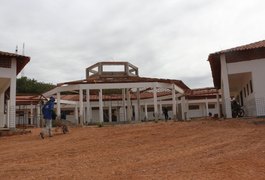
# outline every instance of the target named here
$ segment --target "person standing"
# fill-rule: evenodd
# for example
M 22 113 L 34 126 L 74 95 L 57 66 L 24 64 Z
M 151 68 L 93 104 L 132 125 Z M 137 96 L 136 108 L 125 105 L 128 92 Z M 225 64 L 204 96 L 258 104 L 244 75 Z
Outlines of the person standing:
M 166 106 L 165 108 L 164 106 L 163 111 L 165 118 L 166 122 L 168 119 L 168 110 Z
M 55 99 L 54 97 L 50 97 L 49 101 L 44 105 L 42 109 L 43 117 L 45 120 L 45 125 L 46 127 L 42 129 L 42 131 L 40 133 L 41 138 L 44 139 L 44 136 L 48 134 L 49 134 L 49 137 L 52 137 L 52 117 L 54 106 Z

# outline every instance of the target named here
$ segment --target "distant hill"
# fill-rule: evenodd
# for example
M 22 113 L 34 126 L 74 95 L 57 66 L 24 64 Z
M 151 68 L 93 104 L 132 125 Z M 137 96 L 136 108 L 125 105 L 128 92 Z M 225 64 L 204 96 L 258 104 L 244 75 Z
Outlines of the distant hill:
M 56 86 L 50 83 L 45 83 L 36 81 L 38 80 L 28 78 L 26 77 L 20 77 L 22 78 L 17 78 L 17 94 L 41 94 L 50 90 L 54 88 Z

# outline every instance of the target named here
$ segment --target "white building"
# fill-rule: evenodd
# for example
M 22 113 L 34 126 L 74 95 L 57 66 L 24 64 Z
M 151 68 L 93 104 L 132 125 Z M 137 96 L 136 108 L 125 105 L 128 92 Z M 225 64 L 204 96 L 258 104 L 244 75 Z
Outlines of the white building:
M 182 113 L 181 117 L 184 117 L 184 113 L 186 110 L 182 108 L 179 112 L 177 108 L 178 102 L 178 98 L 185 99 L 183 95 L 186 88 L 188 88 L 182 81 L 176 80 L 163 79 L 139 77 L 138 72 L 138 68 L 127 62 L 100 62 L 91 66 L 86 69 L 86 79 L 82 80 L 62 83 L 52 90 L 44 94 L 45 97 L 56 96 L 57 107 L 56 107 L 58 116 L 60 117 L 62 107 L 74 108 L 76 113 L 78 110 L 78 115 L 77 119 L 79 124 L 90 123 L 97 121 L 101 123 L 106 119 L 111 122 L 113 117 L 114 112 L 118 121 L 130 121 L 134 119 L 138 120 L 159 119 L 159 115 L 161 112 L 162 106 L 169 104 L 172 106 L 172 118 L 176 118 L 178 114 L 176 113 Z M 64 100 L 61 97 L 63 92 L 78 92 L 79 96 L 78 101 Z M 94 95 L 98 96 L 98 100 L 96 103 L 90 98 Z M 148 109 L 152 108 L 153 112 L 152 117 L 148 114 Z M 98 112 L 95 117 L 94 112 Z M 107 111 L 107 115 L 103 112 Z
M 0 127 L 15 128 L 16 126 L 16 77 L 17 75 L 24 67 L 30 60 L 30 58 L 28 57 L 16 54 L 4 52 L 0 51 Z
M 214 88 L 201 88 L 197 89 L 185 90 L 185 96 L 187 107 L 187 117 L 191 119 L 193 118 L 197 118 L 206 117 L 210 115 L 216 117 L 220 117 L 220 113 L 221 109 L 220 104 L 221 106 L 221 98 L 220 94 L 218 90 Z
M 222 93 L 223 109 L 223 113 L 226 118 L 231 118 L 231 103 L 230 101 L 231 97 L 235 97 L 240 103 L 244 108 L 247 116 L 265 116 L 265 86 L 264 82 L 265 72 L 265 41 L 261 41 L 233 48 L 210 54 L 208 60 L 210 62 L 214 84 L 216 89 L 220 89 Z
M 138 74 L 138 68 L 127 62 L 100 62 L 91 66 L 86 69 L 86 79 L 58 84 L 56 88 L 44 94 L 45 97 L 56 96 L 56 107 L 57 115 L 60 117 L 62 111 L 72 112 L 66 116 L 79 124 L 118 121 L 128 121 L 139 120 L 137 121 L 164 119 L 163 109 L 168 109 L 169 118 L 182 120 L 197 117 L 203 117 L 208 116 L 209 112 L 220 115 L 219 104 L 219 100 L 218 91 L 212 88 L 208 88 L 192 90 L 179 80 L 140 77 Z M 199 107 L 199 109 L 188 109 L 193 106 Z M 66 92 L 71 92 L 71 94 L 65 95 Z

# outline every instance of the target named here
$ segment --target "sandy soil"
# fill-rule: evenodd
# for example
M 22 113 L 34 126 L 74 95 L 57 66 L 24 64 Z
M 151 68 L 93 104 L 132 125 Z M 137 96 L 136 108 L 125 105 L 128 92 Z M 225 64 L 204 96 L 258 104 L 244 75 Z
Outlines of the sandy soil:
M 265 124 L 256 125 L 247 120 L 224 120 L 220 121 L 208 120 L 201 120 L 189 122 L 160 122 L 156 123 L 152 122 L 147 123 L 120 125 L 99 127 L 71 128 L 69 134 L 56 133 L 53 138 L 45 138 L 43 141 L 38 135 L 41 129 L 33 129 L 31 134 L 2 137 L 0 139 L 0 179 L 256 179 L 265 179 Z

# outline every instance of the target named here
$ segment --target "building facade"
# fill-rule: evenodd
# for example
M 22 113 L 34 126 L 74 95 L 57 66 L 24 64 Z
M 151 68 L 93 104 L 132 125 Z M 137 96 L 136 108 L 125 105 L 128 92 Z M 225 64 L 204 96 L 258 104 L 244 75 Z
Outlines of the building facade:
M 28 57 L 16 54 L 4 52 L 0 51 L 0 127 L 13 128 L 17 127 L 16 126 L 16 79 L 17 75 L 24 67 L 30 60 L 30 58 Z
M 265 116 L 265 87 L 264 83 L 265 71 L 264 72 L 265 64 L 265 41 L 260 41 L 258 42 L 249 44 L 233 48 L 210 54 L 208 60 L 210 62 L 215 88 L 220 89 L 222 93 L 223 109 L 224 116 L 228 118 L 232 118 L 231 107 L 231 98 L 235 98 L 245 109 L 246 116 Z

